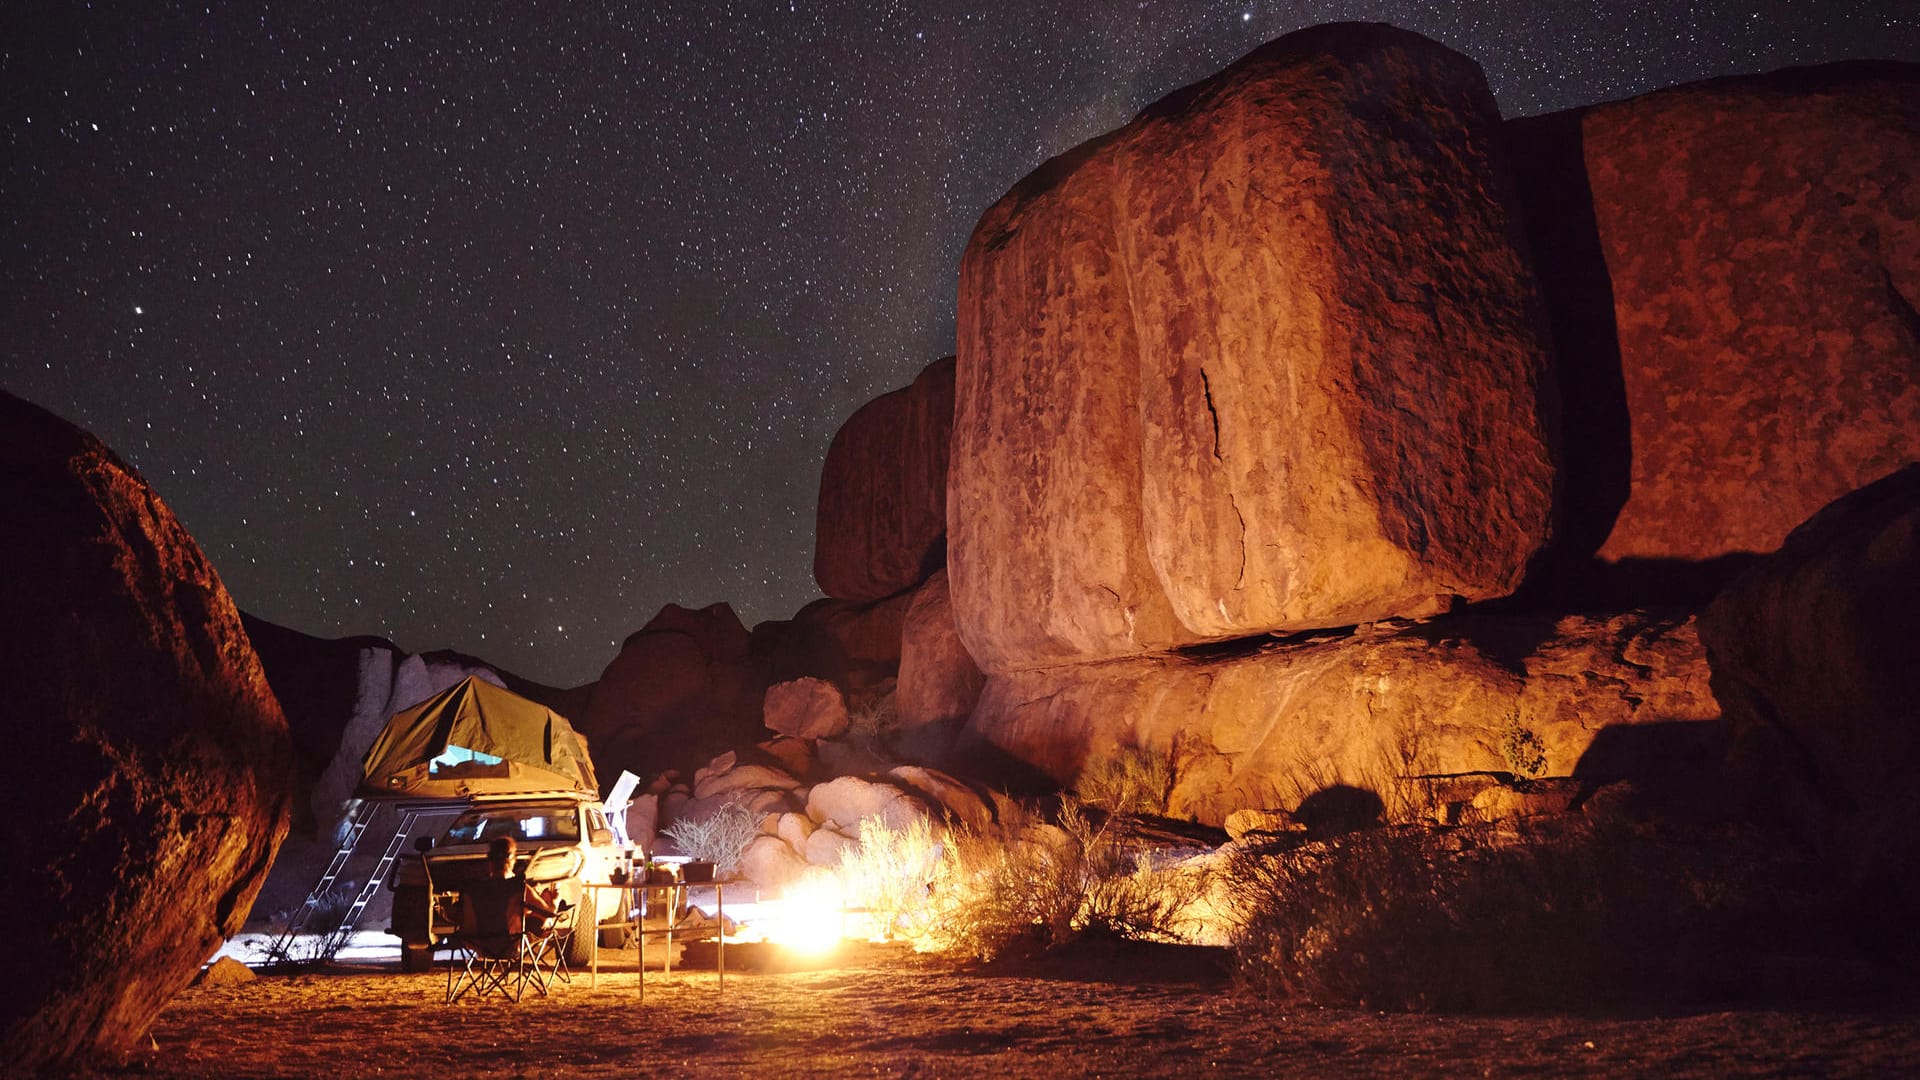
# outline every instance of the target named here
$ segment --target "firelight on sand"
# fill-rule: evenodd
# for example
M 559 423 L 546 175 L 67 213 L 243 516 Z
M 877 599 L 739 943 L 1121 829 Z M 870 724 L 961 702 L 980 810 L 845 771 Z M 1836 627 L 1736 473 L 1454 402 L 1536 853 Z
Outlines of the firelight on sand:
M 808 875 L 790 885 L 780 900 L 759 903 L 754 914 L 744 919 L 741 932 L 730 936 L 728 940 L 746 942 L 765 941 L 802 954 L 816 956 L 832 952 L 847 935 L 847 915 L 845 897 L 836 875 L 822 873 Z

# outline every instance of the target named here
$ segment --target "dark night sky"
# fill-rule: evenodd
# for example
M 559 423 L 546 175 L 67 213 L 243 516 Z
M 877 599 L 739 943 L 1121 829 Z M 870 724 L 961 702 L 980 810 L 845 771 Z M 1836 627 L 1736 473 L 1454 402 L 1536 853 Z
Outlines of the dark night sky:
M 6 210 L 0 385 L 92 430 L 142 471 L 206 548 L 242 608 L 312 634 L 386 634 L 410 650 L 458 647 L 550 684 L 586 682 L 661 604 L 731 601 L 747 623 L 787 616 L 810 599 L 814 492 L 828 440 L 847 414 L 952 350 L 957 259 L 977 215 L 1043 159 L 1124 122 L 1142 105 L 1292 29 L 1335 19 L 1385 20 L 1427 34 L 1480 60 L 1507 116 L 1545 112 L 1703 77 L 1862 56 L 1920 60 L 1920 3 L 1904 2 L 1645 3 L 937 3 L 767 2 L 351 4 L 303 0 L 282 5 L 9 5 L 0 19 L 1 190 Z

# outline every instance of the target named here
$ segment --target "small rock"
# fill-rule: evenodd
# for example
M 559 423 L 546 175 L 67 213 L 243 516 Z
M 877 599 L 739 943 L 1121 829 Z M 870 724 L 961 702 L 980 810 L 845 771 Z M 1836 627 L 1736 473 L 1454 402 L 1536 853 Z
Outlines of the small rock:
M 742 854 L 740 865 L 741 875 L 764 889 L 778 888 L 797 878 L 807 870 L 808 863 L 787 844 L 777 837 L 761 836 L 754 839 Z
M 850 832 L 866 820 L 878 820 L 890 829 L 904 830 L 917 818 L 929 816 L 928 808 L 924 803 L 890 784 L 868 781 L 853 777 L 840 777 L 814 787 L 809 793 L 806 808 L 808 817 L 819 824 L 831 823 L 843 831 Z
M 701 794 L 700 787 L 703 781 L 713 776 L 725 773 L 734 768 L 737 761 L 737 754 L 730 750 L 714 757 L 707 765 L 696 770 L 694 781 L 695 794 Z
M 784 735 L 757 744 L 758 749 L 777 762 L 791 775 L 805 779 L 813 775 L 818 763 L 811 743 L 806 740 Z
M 777 684 L 768 689 L 764 702 L 765 723 L 768 728 L 780 734 L 812 739 L 829 738 L 847 731 L 849 721 L 844 697 L 837 686 L 824 680 L 808 677 Z
M 857 854 L 860 847 L 859 842 L 829 827 L 823 827 L 811 833 L 806 842 L 805 853 L 806 861 L 811 865 L 828 868 L 838 867 L 849 852 Z
M 808 839 L 817 826 L 803 813 L 786 813 L 779 816 L 776 822 L 776 834 L 796 851 L 805 851 Z
M 235 985 L 256 981 L 257 975 L 247 965 L 231 957 L 222 956 L 201 971 L 195 981 L 196 985 L 213 986 Z
M 747 764 L 710 774 L 695 784 L 694 797 L 701 799 L 741 790 L 762 789 L 794 790 L 801 785 L 794 777 L 780 769 L 764 765 Z
M 981 830 L 990 826 L 994 819 L 993 811 L 979 794 L 956 778 L 944 772 L 919 766 L 903 765 L 889 770 L 887 775 L 939 807 L 950 819 L 958 821 L 975 830 Z

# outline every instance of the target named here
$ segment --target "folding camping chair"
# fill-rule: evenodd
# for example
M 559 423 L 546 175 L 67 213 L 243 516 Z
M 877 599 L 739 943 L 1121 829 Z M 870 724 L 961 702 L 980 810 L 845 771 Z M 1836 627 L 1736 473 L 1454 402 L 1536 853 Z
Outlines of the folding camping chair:
M 450 1005 L 470 993 L 481 998 L 495 993 L 518 1003 L 529 983 L 544 996 L 555 968 L 547 958 L 554 939 L 550 928 L 532 931 L 526 929 L 524 883 L 518 878 L 477 882 L 462 890 L 460 928 L 446 942 L 454 951 L 449 963 L 446 1002 Z

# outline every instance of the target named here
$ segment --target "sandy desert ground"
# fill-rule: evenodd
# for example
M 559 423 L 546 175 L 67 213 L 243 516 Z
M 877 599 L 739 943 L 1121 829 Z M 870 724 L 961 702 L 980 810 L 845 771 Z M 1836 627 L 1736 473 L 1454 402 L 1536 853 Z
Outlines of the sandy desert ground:
M 188 989 L 170 1004 L 154 1028 L 147 1046 L 106 1076 L 192 1077 L 421 1076 L 570 1078 L 703 1075 L 892 1076 L 1332 1076 L 1888 1076 L 1920 1073 L 1920 1009 L 1912 1006 L 1706 1012 L 1675 1016 L 1464 1017 L 1277 1008 L 1235 992 L 1213 964 L 1169 965 L 1152 953 L 974 969 L 877 946 L 850 947 L 828 967 L 783 973 L 730 972 L 723 991 L 710 971 L 648 972 L 646 1004 L 637 1001 L 632 951 L 604 967 L 595 988 L 580 979 L 544 998 L 443 1005 L 443 975 L 401 975 L 391 965 L 343 964 L 321 973 Z

